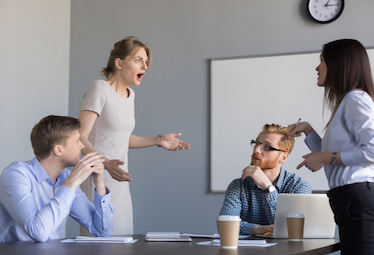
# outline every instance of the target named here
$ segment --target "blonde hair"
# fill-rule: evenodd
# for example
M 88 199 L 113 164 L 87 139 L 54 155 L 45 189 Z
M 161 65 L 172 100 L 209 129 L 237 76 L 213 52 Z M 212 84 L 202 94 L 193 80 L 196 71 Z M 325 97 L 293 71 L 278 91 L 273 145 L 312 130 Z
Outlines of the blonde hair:
M 128 56 L 132 56 L 136 53 L 138 49 L 142 48 L 146 51 L 148 58 L 148 67 L 150 66 L 152 57 L 150 48 L 146 45 L 133 36 L 129 36 L 127 37 L 126 37 L 120 41 L 114 44 L 114 48 L 111 51 L 111 53 L 106 67 L 102 69 L 101 74 L 102 72 L 102 75 L 109 79 L 115 72 L 116 71 L 115 60 L 115 59 L 120 58 L 121 60 L 125 60 Z
M 278 145 L 288 153 L 291 153 L 292 150 L 294 145 L 294 138 L 292 137 L 287 137 L 287 128 L 276 124 L 270 124 L 272 125 L 266 124 L 265 124 L 261 133 L 272 133 L 281 135 L 282 137 L 278 144 Z

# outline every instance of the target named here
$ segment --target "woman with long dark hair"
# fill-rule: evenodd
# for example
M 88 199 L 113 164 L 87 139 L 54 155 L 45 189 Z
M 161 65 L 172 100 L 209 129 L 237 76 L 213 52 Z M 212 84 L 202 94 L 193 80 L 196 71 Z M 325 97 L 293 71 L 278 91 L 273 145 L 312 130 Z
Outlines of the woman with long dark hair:
M 304 166 L 314 172 L 324 167 L 330 189 L 327 193 L 330 199 L 330 204 L 335 216 L 335 220 L 339 228 L 342 255 L 351 254 L 374 254 L 374 102 L 374 87 L 368 55 L 361 43 L 356 40 L 348 39 L 341 39 L 326 44 L 323 48 L 320 65 L 315 69 L 318 73 L 318 86 L 325 88 L 325 104 L 332 112 L 322 140 L 309 123 L 304 122 L 288 125 L 288 136 L 300 136 L 303 132 L 307 136 L 305 141 L 312 153 L 303 156 L 304 160 L 297 168 Z

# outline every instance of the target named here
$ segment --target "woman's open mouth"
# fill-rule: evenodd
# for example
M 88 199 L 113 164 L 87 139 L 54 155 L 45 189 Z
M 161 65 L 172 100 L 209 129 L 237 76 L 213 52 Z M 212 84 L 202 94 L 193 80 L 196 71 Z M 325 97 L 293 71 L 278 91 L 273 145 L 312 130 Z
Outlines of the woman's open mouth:
M 138 76 L 137 77 L 139 81 L 141 81 L 144 74 L 145 73 L 140 73 L 136 75 Z

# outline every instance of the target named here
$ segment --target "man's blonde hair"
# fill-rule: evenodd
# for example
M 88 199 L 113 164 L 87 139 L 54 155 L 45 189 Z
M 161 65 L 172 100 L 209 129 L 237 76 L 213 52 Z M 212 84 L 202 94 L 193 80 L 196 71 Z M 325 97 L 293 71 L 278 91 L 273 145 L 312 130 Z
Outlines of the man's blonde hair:
M 294 144 L 294 138 L 292 137 L 287 137 L 287 128 L 276 124 L 270 124 L 272 125 L 266 124 L 265 124 L 261 133 L 272 133 L 281 135 L 282 137 L 278 144 L 280 148 L 280 149 L 284 150 L 288 153 L 290 154 L 293 148 Z

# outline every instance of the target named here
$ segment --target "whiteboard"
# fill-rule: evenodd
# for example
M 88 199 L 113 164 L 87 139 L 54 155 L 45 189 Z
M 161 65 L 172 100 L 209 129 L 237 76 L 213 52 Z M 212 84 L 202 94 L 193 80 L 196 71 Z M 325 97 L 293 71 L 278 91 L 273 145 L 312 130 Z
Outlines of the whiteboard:
M 329 109 L 325 109 L 325 116 L 323 116 L 323 97 L 324 89 L 317 86 L 317 73 L 315 69 L 319 64 L 320 52 L 312 53 L 294 54 L 224 59 L 211 59 L 211 166 L 211 178 L 210 188 L 211 192 L 225 192 L 231 181 L 240 177 L 244 168 L 250 165 L 253 148 L 250 144 L 251 139 L 256 139 L 265 124 L 278 124 L 284 126 L 294 123 L 299 119 L 309 122 L 321 137 L 323 137 L 323 131 L 330 115 Z M 288 159 L 283 165 L 284 169 L 297 175 L 309 183 L 314 191 L 325 191 L 329 189 L 327 180 L 323 169 L 313 173 L 304 167 L 296 171 L 296 166 L 303 161 L 302 156 L 311 152 L 304 143 L 305 135 L 295 139 L 295 145 Z M 373 67 L 374 50 L 367 50 Z

